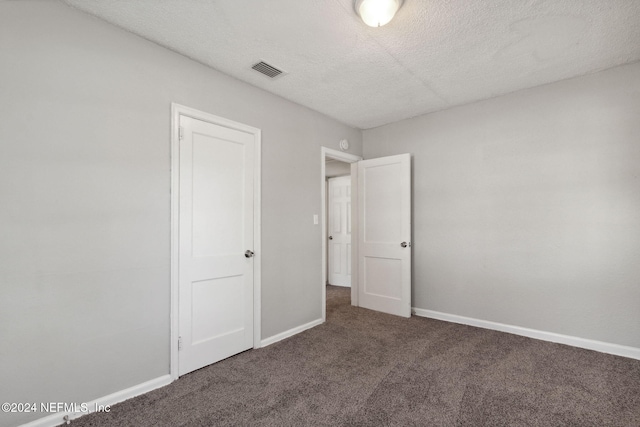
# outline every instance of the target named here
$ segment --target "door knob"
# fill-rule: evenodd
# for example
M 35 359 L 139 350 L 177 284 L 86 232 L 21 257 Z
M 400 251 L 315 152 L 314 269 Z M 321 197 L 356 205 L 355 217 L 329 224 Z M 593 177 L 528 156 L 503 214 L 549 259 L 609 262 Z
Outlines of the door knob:
M 244 255 L 245 255 L 246 258 L 250 258 L 254 256 L 254 252 L 250 250 L 247 250 Z
M 402 245 L 400 246 L 404 248 L 408 247 L 411 247 L 411 243 L 409 242 L 410 243 L 404 242 L 403 242 L 399 245 Z
M 333 236 L 329 236 L 328 238 L 329 240 L 333 240 Z

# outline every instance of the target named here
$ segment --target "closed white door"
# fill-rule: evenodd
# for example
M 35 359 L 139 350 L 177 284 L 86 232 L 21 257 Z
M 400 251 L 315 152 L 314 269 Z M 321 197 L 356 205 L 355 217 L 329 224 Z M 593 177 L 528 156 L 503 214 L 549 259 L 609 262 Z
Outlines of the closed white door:
M 180 115 L 179 184 L 179 334 L 180 338 L 179 375 L 187 373 L 253 347 L 253 259 L 251 255 L 254 240 L 253 229 L 254 135 L 234 129 Z
M 351 177 L 349 176 L 330 178 L 328 181 L 328 262 L 328 281 L 330 285 L 351 287 Z
M 403 154 L 394 156 L 366 160 L 358 162 L 358 214 L 359 221 L 358 236 L 358 298 L 361 307 L 405 317 L 411 316 L 411 181 L 410 154 Z

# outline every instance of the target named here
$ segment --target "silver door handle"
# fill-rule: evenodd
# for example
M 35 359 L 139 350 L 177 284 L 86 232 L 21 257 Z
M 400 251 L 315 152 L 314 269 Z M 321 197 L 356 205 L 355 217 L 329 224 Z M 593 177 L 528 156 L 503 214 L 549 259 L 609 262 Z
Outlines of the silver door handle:
M 409 242 L 410 243 L 404 242 L 403 242 L 399 245 L 402 245 L 400 246 L 404 248 L 408 247 L 411 247 L 411 243 Z
M 244 255 L 245 255 L 246 258 L 250 258 L 254 256 L 254 252 L 250 250 L 247 250 Z
M 333 240 L 333 236 L 329 236 L 328 238 L 329 240 Z

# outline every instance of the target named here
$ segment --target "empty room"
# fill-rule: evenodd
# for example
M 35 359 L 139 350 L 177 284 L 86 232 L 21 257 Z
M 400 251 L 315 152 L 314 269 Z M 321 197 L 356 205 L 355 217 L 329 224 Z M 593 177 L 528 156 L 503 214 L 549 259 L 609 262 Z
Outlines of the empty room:
M 0 404 L 0 427 L 125 426 L 640 426 L 640 1 L 634 0 L 189 0 L 0 0 Z

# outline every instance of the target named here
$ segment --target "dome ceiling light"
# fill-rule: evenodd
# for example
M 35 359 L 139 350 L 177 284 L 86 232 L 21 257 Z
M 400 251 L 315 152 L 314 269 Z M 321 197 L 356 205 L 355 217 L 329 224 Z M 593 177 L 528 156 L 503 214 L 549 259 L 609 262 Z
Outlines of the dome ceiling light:
M 403 0 L 355 0 L 354 8 L 365 24 L 372 27 L 380 27 L 391 21 L 403 3 Z

